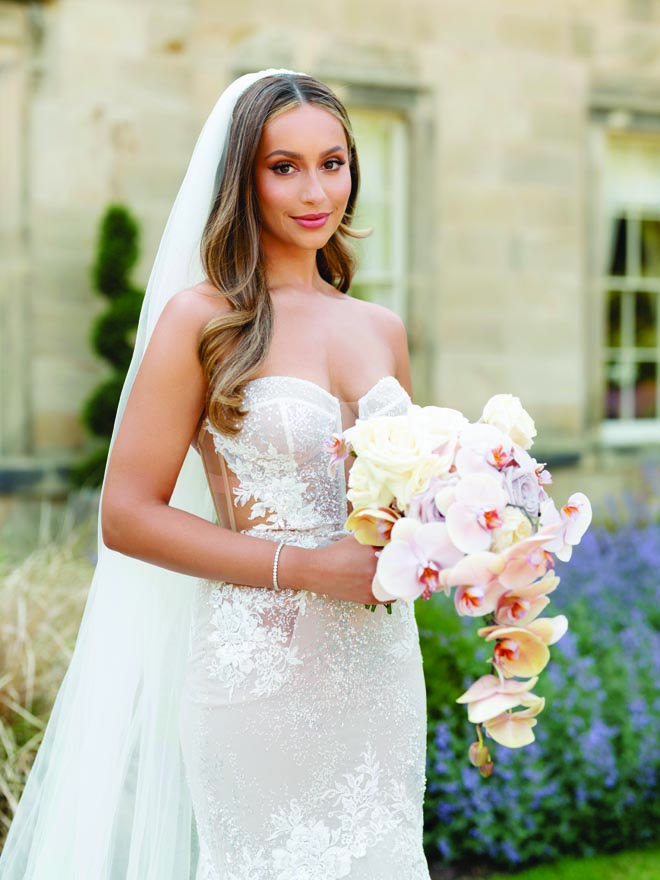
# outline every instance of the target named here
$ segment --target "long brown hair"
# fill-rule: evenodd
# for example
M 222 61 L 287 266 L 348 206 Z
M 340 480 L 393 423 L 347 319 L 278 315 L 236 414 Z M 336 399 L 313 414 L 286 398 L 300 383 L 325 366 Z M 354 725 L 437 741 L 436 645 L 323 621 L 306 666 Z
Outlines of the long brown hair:
M 324 84 L 309 76 L 294 74 L 265 76 L 251 85 L 239 98 L 234 109 L 220 185 L 202 236 L 201 250 L 202 264 L 209 280 L 230 303 L 231 310 L 211 320 L 202 330 L 199 346 L 199 356 L 207 382 L 206 410 L 211 423 L 223 434 L 237 435 L 249 410 L 242 410 L 244 386 L 265 360 L 272 339 L 273 315 L 260 244 L 260 217 L 253 169 L 264 125 L 281 113 L 303 104 L 314 104 L 330 112 L 341 122 L 346 135 L 352 184 L 345 213 L 337 230 L 317 255 L 317 267 L 322 278 L 344 293 L 349 289 L 355 269 L 355 259 L 348 237 L 361 237 L 365 234 L 351 229 L 359 186 L 359 165 L 350 123 L 346 110 L 335 94 Z

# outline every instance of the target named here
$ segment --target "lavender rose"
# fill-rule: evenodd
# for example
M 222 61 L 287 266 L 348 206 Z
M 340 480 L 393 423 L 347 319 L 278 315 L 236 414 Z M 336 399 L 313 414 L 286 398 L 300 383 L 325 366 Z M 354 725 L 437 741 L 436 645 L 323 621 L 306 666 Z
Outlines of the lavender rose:
M 439 476 L 432 477 L 426 490 L 411 497 L 406 515 L 423 523 L 439 521 L 444 521 L 444 517 L 440 512 L 435 502 L 435 497 L 438 491 L 446 485 L 446 481 Z
M 504 488 L 508 495 L 512 505 L 522 508 L 534 519 L 538 518 L 542 497 L 545 493 L 540 486 L 536 473 L 514 467 L 508 467 L 503 471 L 504 481 Z

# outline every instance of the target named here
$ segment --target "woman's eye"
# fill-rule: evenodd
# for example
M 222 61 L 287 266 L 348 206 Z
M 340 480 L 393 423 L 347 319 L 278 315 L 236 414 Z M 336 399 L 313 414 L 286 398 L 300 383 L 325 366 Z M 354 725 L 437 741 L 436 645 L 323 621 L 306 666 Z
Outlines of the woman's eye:
M 340 167 L 345 164 L 344 161 L 334 158 L 328 160 L 324 165 L 325 169 L 333 171 L 336 170 Z
M 288 175 L 293 167 L 292 163 L 284 162 L 276 164 L 272 169 L 277 173 L 283 175 Z

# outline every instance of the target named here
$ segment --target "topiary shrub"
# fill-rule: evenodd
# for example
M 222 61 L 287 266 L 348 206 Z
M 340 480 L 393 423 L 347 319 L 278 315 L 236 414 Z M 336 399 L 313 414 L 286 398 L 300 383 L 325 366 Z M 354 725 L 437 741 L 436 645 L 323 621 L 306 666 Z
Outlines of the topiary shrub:
M 82 419 L 88 429 L 100 442 L 91 454 L 71 470 L 74 485 L 101 486 L 114 422 L 121 392 L 134 347 L 135 335 L 144 293 L 130 282 L 129 276 L 137 261 L 139 253 L 139 231 L 136 221 L 124 206 L 116 204 L 108 207 L 101 221 L 98 242 L 97 256 L 92 271 L 95 289 L 109 300 L 109 306 L 94 322 L 91 334 L 92 347 L 112 368 L 110 375 L 95 389 L 83 406 Z

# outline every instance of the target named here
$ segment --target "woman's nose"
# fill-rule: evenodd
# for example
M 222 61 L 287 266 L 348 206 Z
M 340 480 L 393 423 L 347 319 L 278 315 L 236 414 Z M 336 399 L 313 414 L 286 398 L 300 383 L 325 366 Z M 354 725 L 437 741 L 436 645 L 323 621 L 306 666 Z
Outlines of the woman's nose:
M 301 193 L 301 200 L 307 203 L 317 203 L 321 201 L 326 197 L 320 179 L 316 173 L 310 173 L 305 175 L 304 184 Z

